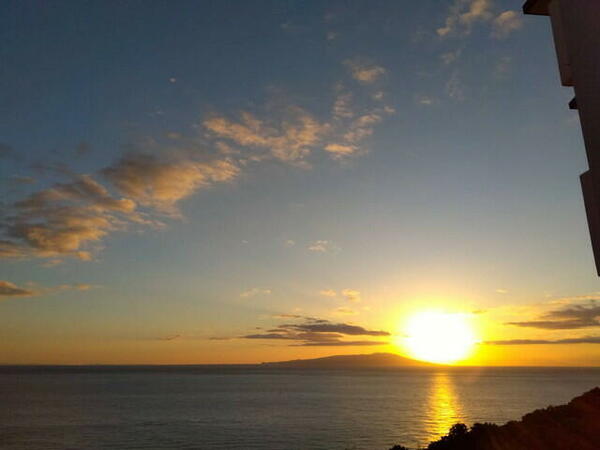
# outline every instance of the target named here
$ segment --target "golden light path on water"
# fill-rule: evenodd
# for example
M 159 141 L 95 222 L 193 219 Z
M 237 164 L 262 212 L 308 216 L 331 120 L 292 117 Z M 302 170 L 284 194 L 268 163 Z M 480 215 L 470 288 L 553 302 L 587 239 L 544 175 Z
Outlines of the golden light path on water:
M 426 416 L 426 426 L 430 436 L 430 440 L 438 439 L 441 436 L 447 434 L 451 426 L 464 420 L 461 402 L 454 389 L 452 377 L 444 372 L 437 372 L 432 377 L 431 388 L 428 396 Z

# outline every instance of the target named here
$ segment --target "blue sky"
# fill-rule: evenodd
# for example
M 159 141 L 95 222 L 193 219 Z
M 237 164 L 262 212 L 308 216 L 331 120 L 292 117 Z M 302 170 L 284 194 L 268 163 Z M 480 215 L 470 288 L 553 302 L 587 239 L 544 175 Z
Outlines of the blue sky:
M 241 338 L 257 327 L 265 329 L 290 315 L 398 334 L 402 316 L 431 305 L 453 311 L 486 311 L 485 340 L 593 337 L 594 327 L 556 330 L 506 325 L 506 321 L 535 319 L 564 308 L 594 309 L 597 285 L 578 177 L 587 168 L 578 117 L 566 105 L 573 93 L 560 86 L 549 25 L 545 19 L 521 16 L 519 1 L 456 0 L 410 2 L 193 1 L 5 2 L 0 7 L 1 66 L 0 153 L 3 201 L 0 322 L 4 362 L 207 362 L 279 359 L 361 350 L 351 345 L 305 347 Z M 545 345 L 546 364 L 558 353 L 575 355 L 570 363 L 599 363 L 597 345 Z M 498 356 L 498 362 L 515 361 L 509 353 Z

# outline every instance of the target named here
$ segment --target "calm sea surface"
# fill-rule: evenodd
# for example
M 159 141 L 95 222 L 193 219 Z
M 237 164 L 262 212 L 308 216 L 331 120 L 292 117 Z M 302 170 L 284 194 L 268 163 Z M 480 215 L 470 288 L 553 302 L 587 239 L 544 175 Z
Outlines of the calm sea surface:
M 526 412 L 552 404 L 560 404 L 600 384 L 600 369 L 417 369 L 366 371 L 248 369 L 196 367 L 181 368 L 126 368 L 32 369 L 0 367 L 0 449 L 13 449 L 328 449 L 387 450 L 394 442 L 413 447 L 424 444 L 446 432 L 453 423 L 461 421 L 469 424 L 486 421 L 500 423 L 519 418 Z

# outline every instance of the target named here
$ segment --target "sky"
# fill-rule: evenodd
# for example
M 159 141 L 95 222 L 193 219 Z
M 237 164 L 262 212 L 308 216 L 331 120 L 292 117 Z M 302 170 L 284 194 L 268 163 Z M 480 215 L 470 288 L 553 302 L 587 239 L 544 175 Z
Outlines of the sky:
M 587 167 L 578 116 L 566 106 L 573 92 L 560 84 L 548 18 L 521 15 L 521 1 L 498 0 L 346 1 L 9 1 L 0 4 L 0 202 L 0 364 L 140 364 L 243 363 L 386 351 L 405 355 L 406 320 L 419 311 L 435 310 L 464 317 L 477 333 L 478 345 L 463 365 L 600 365 L 600 299 L 578 177 Z

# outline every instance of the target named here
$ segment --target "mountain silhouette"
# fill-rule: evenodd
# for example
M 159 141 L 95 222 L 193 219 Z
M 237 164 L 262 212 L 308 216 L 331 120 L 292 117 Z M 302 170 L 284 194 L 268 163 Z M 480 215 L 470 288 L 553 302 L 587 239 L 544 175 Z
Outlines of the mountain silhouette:
M 439 365 L 416 360 L 389 353 L 375 353 L 371 354 L 343 355 L 330 356 L 312 359 L 304 359 L 276 362 L 263 362 L 260 367 L 285 368 L 303 368 L 326 369 L 342 369 L 389 368 L 414 367 L 439 367 Z

